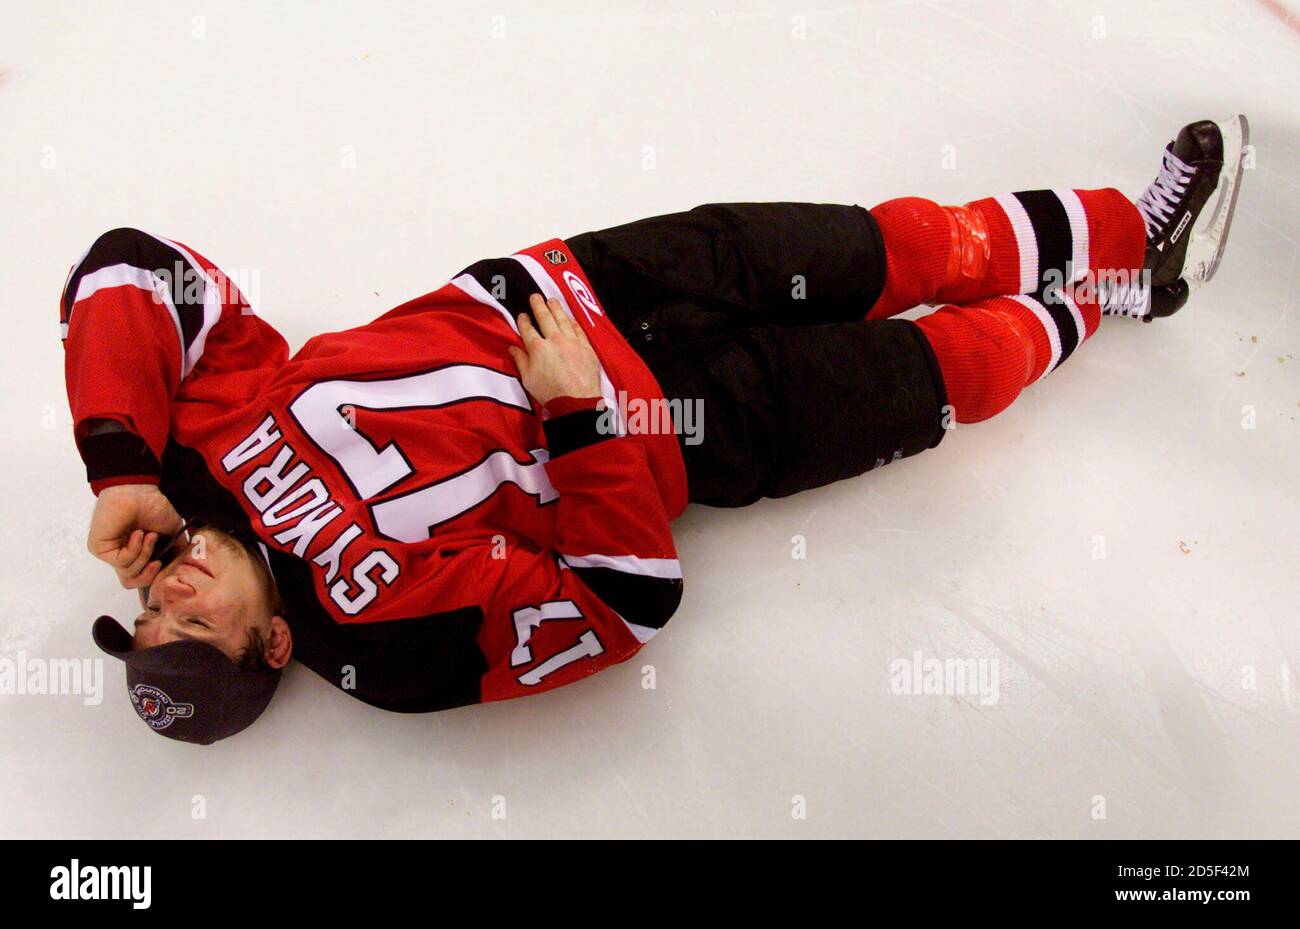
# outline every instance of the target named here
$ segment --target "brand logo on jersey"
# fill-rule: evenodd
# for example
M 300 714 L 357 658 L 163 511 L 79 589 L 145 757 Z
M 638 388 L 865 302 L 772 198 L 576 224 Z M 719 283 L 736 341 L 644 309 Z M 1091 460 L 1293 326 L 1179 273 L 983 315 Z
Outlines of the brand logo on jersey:
M 136 712 L 148 725 L 156 730 L 166 729 L 178 718 L 188 718 L 194 715 L 194 704 L 175 702 L 161 689 L 149 684 L 138 684 L 130 690 L 131 699 Z
M 570 291 L 581 306 L 586 316 L 589 325 L 594 324 L 590 314 L 604 315 L 594 296 L 581 279 L 570 271 L 564 271 L 563 278 Z
M 562 264 L 567 262 L 567 257 L 563 251 L 559 249 L 552 249 L 545 252 L 544 255 L 549 262 L 554 265 Z

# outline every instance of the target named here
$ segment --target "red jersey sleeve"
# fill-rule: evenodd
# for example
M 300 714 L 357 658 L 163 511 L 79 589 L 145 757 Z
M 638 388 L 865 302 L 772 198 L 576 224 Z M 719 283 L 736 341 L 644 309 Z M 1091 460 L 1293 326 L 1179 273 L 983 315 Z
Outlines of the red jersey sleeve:
M 650 473 L 644 444 L 614 436 L 603 420 L 604 412 L 592 402 L 562 405 L 567 411 L 545 423 L 551 458 L 545 467 L 558 495 L 556 550 L 545 553 L 527 548 L 509 552 L 478 637 L 488 666 L 482 689 L 483 701 L 504 699 L 563 685 L 630 657 L 664 625 L 676 609 L 682 596 L 682 574 L 674 548 L 667 514 Z
M 287 357 L 287 347 L 274 329 L 253 315 L 240 291 L 219 269 L 183 245 L 133 229 L 115 229 L 99 237 L 70 272 L 60 302 L 61 333 L 65 350 L 65 377 L 76 442 L 94 492 L 115 483 L 158 483 L 162 453 L 169 437 L 171 402 L 199 377 L 268 367 Z

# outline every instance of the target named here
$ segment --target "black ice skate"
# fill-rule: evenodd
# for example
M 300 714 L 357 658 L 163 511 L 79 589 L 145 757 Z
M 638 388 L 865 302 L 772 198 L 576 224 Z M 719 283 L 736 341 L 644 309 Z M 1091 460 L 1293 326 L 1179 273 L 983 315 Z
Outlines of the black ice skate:
M 1249 129 L 1244 114 L 1218 122 L 1203 120 L 1185 126 L 1165 150 L 1160 173 L 1136 203 L 1146 225 L 1147 245 L 1144 267 L 1150 280 L 1100 289 L 1103 314 L 1135 317 L 1148 321 L 1178 312 L 1192 293 L 1215 275 L 1225 249 L 1240 186 Z M 1217 188 L 1219 192 L 1212 210 L 1204 209 Z
M 1167 147 L 1160 173 L 1136 203 L 1146 223 L 1148 243 L 1145 266 L 1151 273 L 1153 286 L 1167 285 L 1184 278 L 1192 291 L 1212 278 L 1222 257 L 1236 203 L 1244 162 L 1243 154 L 1248 140 L 1248 124 L 1245 116 L 1239 115 L 1220 122 L 1204 120 L 1186 126 Z M 1220 192 L 1212 210 L 1202 212 L 1217 187 Z

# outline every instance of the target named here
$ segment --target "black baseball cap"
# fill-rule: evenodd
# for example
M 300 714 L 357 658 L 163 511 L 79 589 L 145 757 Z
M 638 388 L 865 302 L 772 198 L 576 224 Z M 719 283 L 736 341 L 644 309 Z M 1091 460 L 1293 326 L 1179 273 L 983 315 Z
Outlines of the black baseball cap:
M 111 616 L 100 616 L 93 625 L 93 638 L 103 651 L 125 662 L 128 693 L 137 714 L 154 731 L 169 738 L 206 745 L 236 734 L 250 725 L 261 715 L 276 690 L 281 674 L 279 669 L 246 670 L 215 646 L 205 642 L 183 640 L 134 651 L 132 634 Z

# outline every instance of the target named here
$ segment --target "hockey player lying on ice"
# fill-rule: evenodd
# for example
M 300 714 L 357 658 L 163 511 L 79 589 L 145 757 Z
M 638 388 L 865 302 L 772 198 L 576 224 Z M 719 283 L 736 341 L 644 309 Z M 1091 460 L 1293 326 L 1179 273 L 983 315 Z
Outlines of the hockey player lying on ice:
M 62 298 L 67 386 L 78 447 L 97 497 L 87 546 L 143 599 L 132 633 L 107 616 L 94 623 L 95 642 L 125 662 L 129 696 L 142 720 L 165 737 L 207 743 L 236 733 L 261 714 L 291 656 L 360 700 L 389 710 L 420 712 L 535 693 L 573 682 L 635 654 L 674 614 L 683 588 L 669 523 L 691 502 L 731 507 L 827 484 L 937 445 L 948 422 L 977 423 L 1005 409 L 1023 389 L 1072 357 L 1106 316 L 1167 317 L 1216 271 L 1240 181 L 1246 121 L 1192 123 L 1167 147 L 1157 178 L 1135 204 L 1115 190 L 1032 190 L 949 207 L 912 197 L 874 207 L 780 203 L 713 205 L 543 244 L 471 266 L 444 286 L 356 329 L 316 336 L 291 358 L 279 333 L 252 312 L 214 264 L 184 245 L 128 228 L 104 233 L 72 269 Z M 701 432 L 685 438 L 634 412 L 666 399 L 677 412 L 701 410 Z M 890 318 L 922 303 L 941 307 L 917 322 Z

